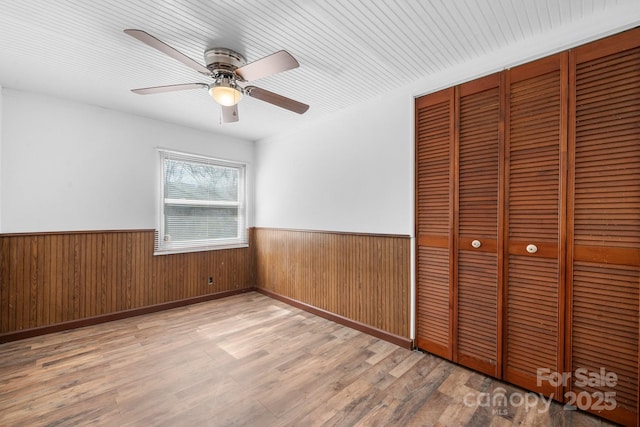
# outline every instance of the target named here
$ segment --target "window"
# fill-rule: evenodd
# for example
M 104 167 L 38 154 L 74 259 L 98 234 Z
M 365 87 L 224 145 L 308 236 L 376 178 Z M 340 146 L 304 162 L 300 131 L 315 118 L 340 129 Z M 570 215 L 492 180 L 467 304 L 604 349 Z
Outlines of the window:
M 160 217 L 155 250 L 155 254 L 186 252 L 247 246 L 245 187 L 245 173 L 246 165 L 233 162 L 159 149 L 161 177 Z

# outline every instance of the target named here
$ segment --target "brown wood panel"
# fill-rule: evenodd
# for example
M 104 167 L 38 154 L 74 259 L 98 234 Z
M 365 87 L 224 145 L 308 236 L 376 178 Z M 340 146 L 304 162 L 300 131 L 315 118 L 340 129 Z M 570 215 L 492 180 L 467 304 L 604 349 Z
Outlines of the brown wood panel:
M 457 166 L 456 171 L 457 191 L 455 195 L 456 229 L 458 242 L 457 247 L 455 293 L 456 297 L 454 331 L 455 360 L 464 365 L 497 377 L 501 375 L 500 356 L 501 341 L 499 330 L 498 295 L 500 282 L 498 248 L 499 229 L 501 225 L 500 204 L 501 162 L 500 162 L 502 139 L 500 132 L 502 118 L 500 76 L 495 74 L 459 86 L 457 91 L 456 130 L 455 138 Z M 480 248 L 475 248 L 470 244 L 474 239 L 481 242 Z
M 416 289 L 416 342 L 418 347 L 445 358 L 452 359 L 451 335 L 452 327 L 451 323 L 450 268 L 450 258 L 449 249 L 424 246 L 419 246 L 416 255 L 417 263 L 416 281 L 418 285 Z
M 640 382 L 639 368 L 640 252 L 640 30 L 636 29 L 575 49 L 572 56 L 573 82 L 570 99 L 570 114 L 575 117 L 575 125 L 571 129 L 569 143 L 570 164 L 569 177 L 568 255 L 569 265 L 567 272 L 568 296 L 567 304 L 571 326 L 568 330 L 566 368 L 568 372 L 584 371 L 598 374 L 603 371 L 617 375 L 615 383 L 583 384 L 574 376 L 570 384 L 570 392 L 592 398 L 598 393 L 608 393 L 614 406 L 583 408 L 621 424 L 632 426 L 640 424 L 638 406 Z
M 417 240 L 418 246 L 424 246 L 444 248 L 449 248 L 450 244 L 448 236 L 433 236 L 422 234 Z
M 131 231 L 110 231 L 0 235 L 0 334 L 53 325 L 226 291 L 254 287 L 253 248 L 246 248 L 157 256 L 153 256 L 154 230 L 135 230 Z M 212 275 L 215 283 L 210 287 L 206 279 Z
M 634 425 L 638 407 L 638 285 L 640 278 L 638 266 L 615 266 L 587 262 L 575 261 L 573 265 L 572 286 L 572 348 L 571 373 L 581 369 L 591 373 L 600 374 L 602 369 L 617 376 L 617 380 L 609 384 L 594 386 L 577 384 L 574 376 L 572 384 L 572 391 L 577 394 L 587 394 L 593 397 L 595 393 L 613 393 L 616 407 L 609 410 L 595 407 L 586 409 L 612 420 L 628 425 Z
M 510 239 L 528 240 L 532 243 L 543 242 L 557 243 L 559 226 L 560 147 L 559 143 L 561 134 L 560 70 L 556 69 L 540 76 L 536 76 L 526 80 L 512 82 L 510 89 L 509 156 L 508 230 Z
M 615 247 L 593 246 L 574 246 L 573 259 L 579 261 L 587 261 L 603 263 L 615 265 L 640 265 L 640 247 L 636 248 L 623 248 Z
M 453 152 L 453 89 L 445 93 L 446 97 L 443 102 L 433 103 L 420 99 L 416 100 L 416 204 L 417 213 L 416 220 L 417 235 L 433 235 L 450 236 L 453 225 L 451 219 L 453 204 L 452 194 L 453 182 L 451 171 Z M 438 100 L 444 96 L 441 92 L 423 97 Z
M 552 372 L 560 372 L 558 341 L 559 329 L 558 320 L 559 290 L 558 263 L 556 259 L 536 259 L 524 256 L 510 255 L 509 259 L 507 281 L 505 337 L 504 375 L 505 379 L 532 390 L 560 397 L 561 393 L 547 382 L 538 387 L 537 380 L 538 369 L 548 369 Z
M 607 56 L 638 47 L 638 41 L 640 38 L 640 28 L 635 28 L 616 35 L 592 42 L 576 48 L 575 51 L 578 64 L 596 60 L 607 57 Z
M 459 243 L 458 250 L 468 250 L 474 252 L 479 252 L 498 253 L 498 247 L 500 242 L 494 238 L 484 238 L 476 239 L 472 237 L 459 237 L 458 241 Z M 480 240 L 481 246 L 477 248 L 473 248 L 473 240 Z
M 575 145 L 575 173 L 573 177 L 574 205 L 573 227 L 575 246 L 593 246 L 639 248 L 640 238 L 640 140 L 640 48 L 610 54 L 607 58 L 576 64 L 575 112 L 576 116 Z M 599 86 L 585 88 L 586 75 L 598 78 Z M 598 137 L 603 134 L 615 134 L 616 138 L 603 140 Z M 635 129 L 627 127 L 627 118 L 635 123 Z M 608 84 L 602 81 L 605 76 L 612 81 Z M 624 86 L 618 85 L 619 81 L 625 81 Z
M 510 239 L 507 245 L 507 253 L 513 255 L 518 255 L 527 256 L 533 258 L 539 257 L 546 258 L 558 258 L 560 255 L 557 241 L 553 243 L 541 242 L 535 242 L 536 252 L 532 253 L 528 252 L 527 248 L 529 244 L 532 244 L 532 240 L 524 240 Z
M 461 250 L 458 255 L 458 300 L 456 349 L 458 362 L 464 365 L 499 378 L 498 355 L 499 342 L 498 331 L 498 313 L 497 309 L 498 295 L 497 277 L 498 267 L 498 258 L 497 253 L 485 253 Z
M 445 90 L 416 99 L 416 169 L 416 232 L 417 240 L 416 263 L 416 342 L 418 347 L 449 359 L 453 358 L 455 298 L 454 294 L 456 246 L 454 235 L 457 220 L 454 216 L 455 170 L 454 122 L 455 100 L 454 88 Z
M 411 239 L 407 236 L 398 236 L 257 228 L 255 232 L 257 288 L 303 303 L 402 337 L 409 338 L 410 320 L 410 292 Z
M 538 381 L 538 369 L 547 369 L 551 372 L 562 372 L 564 324 L 562 309 L 564 302 L 564 258 L 564 232 L 566 179 L 568 53 L 563 53 L 509 70 L 506 74 L 507 99 L 505 133 L 506 174 L 505 211 L 505 234 L 508 249 L 505 253 L 504 332 L 504 359 L 503 374 L 505 379 L 523 387 L 558 398 L 562 395 L 562 385 L 554 386 L 548 381 Z M 540 250 L 532 255 L 525 250 L 528 244 L 535 244 Z

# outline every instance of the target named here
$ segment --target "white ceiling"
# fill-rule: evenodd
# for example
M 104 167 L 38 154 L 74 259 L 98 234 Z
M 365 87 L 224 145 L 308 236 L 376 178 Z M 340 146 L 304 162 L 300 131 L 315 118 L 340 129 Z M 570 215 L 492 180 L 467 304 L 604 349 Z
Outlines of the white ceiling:
M 565 29 L 611 20 L 613 26 L 629 26 L 640 21 L 640 0 L 276 0 L 180 0 L 168 1 L 146 0 L 0 0 L 0 86 L 38 92 L 197 128 L 253 140 L 282 132 L 375 97 L 396 87 L 403 87 L 475 61 L 482 56 L 492 57 L 507 49 Z M 220 124 L 219 108 L 203 89 L 143 96 L 130 93 L 131 88 L 195 82 L 207 82 L 207 78 L 123 33 L 126 28 L 142 29 L 201 63 L 203 51 L 212 47 L 225 47 L 240 51 L 250 62 L 284 48 L 297 58 L 302 67 L 257 81 L 255 85 L 308 104 L 311 110 L 301 116 L 251 98 L 244 98 L 239 106 L 240 123 Z

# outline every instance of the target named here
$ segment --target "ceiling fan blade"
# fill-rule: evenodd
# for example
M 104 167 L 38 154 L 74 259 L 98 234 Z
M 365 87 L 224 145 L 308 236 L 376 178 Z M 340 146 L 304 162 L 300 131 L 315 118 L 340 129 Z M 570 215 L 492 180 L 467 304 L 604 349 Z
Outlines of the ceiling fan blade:
M 203 83 L 191 83 L 187 84 L 181 84 L 161 86 L 143 88 L 133 89 L 131 91 L 137 94 L 144 95 L 177 91 L 194 89 L 203 88 L 208 88 L 209 86 Z
M 163 53 L 181 62 L 192 69 L 210 77 L 211 73 L 207 68 L 158 39 L 142 30 L 132 29 L 125 29 L 124 32 L 129 35 L 158 50 Z
M 222 114 L 222 122 L 224 123 L 228 123 L 237 122 L 239 119 L 238 113 L 237 104 L 236 105 L 228 106 L 221 106 Z
M 246 81 L 251 81 L 255 80 L 298 67 L 300 65 L 295 58 L 285 50 L 281 50 L 270 55 L 240 67 L 235 70 L 236 74 Z
M 272 104 L 299 114 L 303 114 L 309 109 L 309 105 L 299 102 L 275 93 L 253 86 L 249 86 L 245 88 L 245 93 L 249 96 Z

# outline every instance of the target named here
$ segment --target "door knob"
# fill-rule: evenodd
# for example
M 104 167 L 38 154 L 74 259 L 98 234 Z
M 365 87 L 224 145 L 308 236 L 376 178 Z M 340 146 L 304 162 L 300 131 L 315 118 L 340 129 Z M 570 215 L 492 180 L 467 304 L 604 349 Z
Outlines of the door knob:
M 472 247 L 475 248 L 479 248 L 481 246 L 481 242 L 478 240 L 473 240 L 471 243 Z
M 536 253 L 538 249 L 536 245 L 532 244 L 528 244 L 530 245 L 527 245 L 526 250 L 528 253 L 532 254 Z

